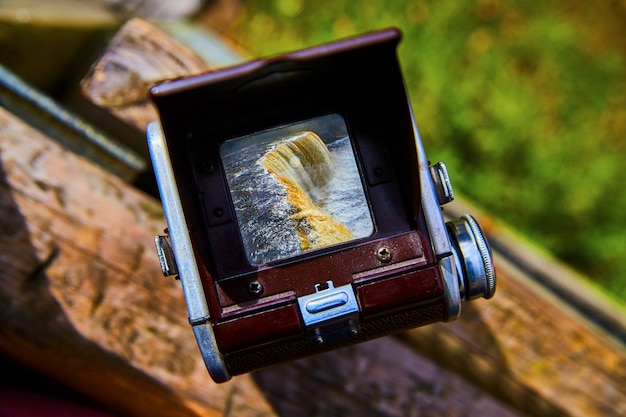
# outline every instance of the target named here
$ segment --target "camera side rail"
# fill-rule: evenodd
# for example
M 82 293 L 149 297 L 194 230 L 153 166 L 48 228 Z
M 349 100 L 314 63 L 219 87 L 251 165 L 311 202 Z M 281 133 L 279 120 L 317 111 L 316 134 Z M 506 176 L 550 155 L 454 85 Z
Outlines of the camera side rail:
M 206 365 L 211 377 L 217 382 L 227 381 L 231 377 L 225 362 L 218 348 L 212 328 L 209 311 L 187 227 L 177 187 L 175 183 L 174 174 L 163 133 L 158 122 L 151 122 L 147 128 L 147 138 L 149 150 L 157 181 L 172 243 L 171 250 L 164 248 L 165 239 L 156 238 L 160 244 L 158 250 L 162 268 L 166 272 L 173 272 L 166 265 L 176 265 L 175 269 L 181 280 L 189 314 L 189 321 L 192 327 Z

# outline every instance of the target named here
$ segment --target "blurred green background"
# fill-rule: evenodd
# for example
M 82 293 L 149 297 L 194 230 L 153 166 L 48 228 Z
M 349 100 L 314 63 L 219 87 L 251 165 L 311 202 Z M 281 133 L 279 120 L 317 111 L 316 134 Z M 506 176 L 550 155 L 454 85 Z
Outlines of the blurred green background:
M 399 27 L 405 34 L 398 51 L 421 134 L 430 159 L 447 162 L 456 191 L 589 277 L 615 299 L 626 305 L 626 197 L 622 182 L 626 153 L 626 1 L 591 2 L 582 0 L 536 2 L 486 0 L 472 1 L 404 1 L 372 0 L 365 2 L 342 0 L 318 2 L 298 0 L 248 0 L 230 35 L 255 56 L 272 55 L 389 26 Z

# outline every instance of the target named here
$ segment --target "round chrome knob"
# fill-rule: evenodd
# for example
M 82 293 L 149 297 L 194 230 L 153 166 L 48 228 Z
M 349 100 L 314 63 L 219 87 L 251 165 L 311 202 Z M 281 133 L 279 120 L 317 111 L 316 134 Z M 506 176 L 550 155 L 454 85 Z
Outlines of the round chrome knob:
M 459 219 L 446 223 L 451 239 L 453 255 L 455 259 L 460 279 L 459 284 L 462 298 L 469 300 L 481 297 L 488 299 L 494 295 L 496 283 L 495 270 L 489 245 L 480 227 L 474 218 L 469 215 L 464 215 Z

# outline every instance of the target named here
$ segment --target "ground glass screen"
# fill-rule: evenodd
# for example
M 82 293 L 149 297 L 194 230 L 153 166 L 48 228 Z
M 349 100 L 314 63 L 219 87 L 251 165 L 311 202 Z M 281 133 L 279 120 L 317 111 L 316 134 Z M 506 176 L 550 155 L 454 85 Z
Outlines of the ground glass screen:
M 374 231 L 374 225 L 355 158 L 354 150 L 342 116 L 333 114 L 271 129 L 226 141 L 221 147 L 220 151 L 246 255 L 251 264 L 256 265 L 289 258 L 309 251 L 370 236 Z

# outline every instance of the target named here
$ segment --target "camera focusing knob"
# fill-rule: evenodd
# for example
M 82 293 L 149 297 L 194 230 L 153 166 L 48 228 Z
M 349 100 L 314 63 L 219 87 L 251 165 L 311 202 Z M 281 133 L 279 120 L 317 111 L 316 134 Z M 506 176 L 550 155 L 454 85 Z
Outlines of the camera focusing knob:
M 434 165 L 430 168 L 432 177 L 433 177 L 436 192 L 440 205 L 443 205 L 450 202 L 454 200 L 454 194 L 452 186 L 445 163 L 442 160 Z
M 481 297 L 488 299 L 494 295 L 496 283 L 495 270 L 490 249 L 486 239 L 476 220 L 471 215 L 464 215 L 459 219 L 446 223 L 451 238 L 453 255 L 456 261 L 458 271 L 462 282 L 459 282 L 462 298 L 469 300 Z

